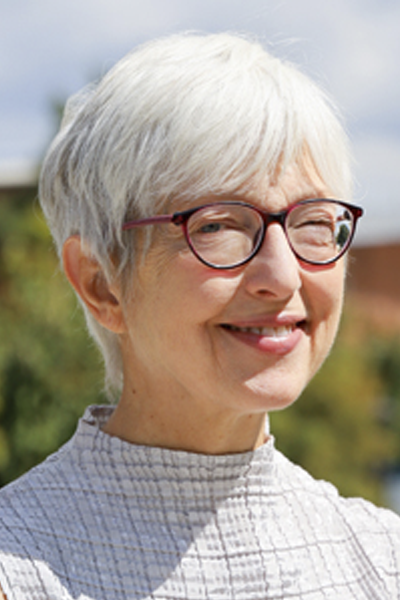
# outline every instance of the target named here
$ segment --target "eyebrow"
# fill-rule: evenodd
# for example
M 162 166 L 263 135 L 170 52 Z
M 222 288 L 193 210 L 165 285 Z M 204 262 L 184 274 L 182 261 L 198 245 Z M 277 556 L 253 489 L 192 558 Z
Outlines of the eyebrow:
M 198 196 L 177 196 L 171 199 L 163 208 L 165 214 L 173 214 L 176 212 L 181 212 L 195 208 L 204 204 L 209 204 L 221 202 L 238 201 L 247 203 L 261 210 L 267 210 L 271 212 L 278 212 L 296 204 L 304 200 L 313 199 L 330 199 L 347 200 L 346 198 L 342 199 L 331 193 L 327 187 L 322 187 L 316 183 L 315 185 L 310 182 L 303 182 L 303 189 L 296 195 L 294 200 L 274 210 L 266 208 L 265 203 L 268 199 L 268 188 L 266 194 L 262 196 L 255 192 L 247 191 L 239 192 L 231 191 L 211 192 Z
M 276 208 L 267 208 L 265 205 L 268 200 L 268 193 L 261 197 L 262 196 L 250 196 L 246 193 L 234 193 L 212 194 L 196 198 L 196 201 L 191 202 L 184 208 L 178 209 L 174 212 L 179 212 L 200 206 L 204 204 L 222 203 L 232 201 L 236 201 L 243 202 L 261 210 L 266 210 L 269 212 L 278 212 L 305 200 L 316 199 L 339 199 L 334 195 L 330 194 L 327 188 L 310 188 L 310 192 L 308 194 L 308 190 L 296 195 L 294 199 L 286 203 L 284 207 L 280 206 Z

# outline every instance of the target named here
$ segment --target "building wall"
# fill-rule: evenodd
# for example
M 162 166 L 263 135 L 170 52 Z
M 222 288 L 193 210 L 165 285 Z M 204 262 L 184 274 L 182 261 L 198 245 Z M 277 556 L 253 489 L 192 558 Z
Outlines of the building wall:
M 396 302 L 400 302 L 400 242 L 391 244 L 375 246 L 361 247 L 356 247 L 352 250 L 348 284 L 349 289 L 362 293 L 382 295 Z
M 347 285 L 350 301 L 356 302 L 360 310 L 368 313 L 370 319 L 383 326 L 400 328 L 400 242 L 359 247 L 354 247 L 351 252 Z

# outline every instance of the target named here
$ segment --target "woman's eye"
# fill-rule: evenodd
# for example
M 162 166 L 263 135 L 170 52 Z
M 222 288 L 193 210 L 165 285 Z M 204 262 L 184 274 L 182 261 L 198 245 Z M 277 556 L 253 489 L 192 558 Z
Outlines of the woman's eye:
M 198 229 L 199 233 L 215 233 L 221 231 L 222 227 L 224 226 L 220 223 L 216 222 L 212 223 L 209 223 L 205 224 Z
M 333 222 L 328 220 L 319 220 L 315 221 L 311 221 L 309 224 L 310 226 L 325 227 L 331 230 L 333 230 L 334 229 Z
M 329 219 L 310 219 L 298 223 L 297 228 L 307 227 L 310 228 L 327 228 L 332 231 L 334 230 L 334 223 Z

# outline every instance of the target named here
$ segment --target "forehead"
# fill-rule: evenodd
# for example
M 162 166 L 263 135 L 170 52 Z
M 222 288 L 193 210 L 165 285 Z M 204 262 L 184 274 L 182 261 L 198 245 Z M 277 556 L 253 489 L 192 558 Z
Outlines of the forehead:
M 277 211 L 282 210 L 299 201 L 307 199 L 328 197 L 330 195 L 328 188 L 321 179 L 312 164 L 297 163 L 297 162 L 289 165 L 282 171 L 259 182 L 246 194 L 246 198 L 251 202 L 256 204 L 270 211 Z
M 250 182 L 246 182 L 236 189 L 229 186 L 229 181 L 218 189 L 197 197 L 190 197 L 190 194 L 175 199 L 169 207 L 173 210 L 184 210 L 205 203 L 230 199 L 243 200 L 268 211 L 273 212 L 281 211 L 297 202 L 305 199 L 331 197 L 328 187 L 322 180 L 310 161 L 302 160 L 302 162 L 294 162 L 272 175 L 266 175 L 261 173 Z

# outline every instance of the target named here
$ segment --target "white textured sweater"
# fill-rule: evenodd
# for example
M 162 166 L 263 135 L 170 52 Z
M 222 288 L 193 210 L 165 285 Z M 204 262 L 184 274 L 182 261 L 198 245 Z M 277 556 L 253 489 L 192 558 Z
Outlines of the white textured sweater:
M 128 600 L 145 599 L 186 600 L 294 600 L 400 599 L 400 518 L 359 499 L 343 500 L 330 484 L 316 481 L 274 449 L 272 439 L 254 452 L 221 456 L 211 456 L 133 445 L 106 435 L 100 429 L 112 409 L 96 407 L 87 411 L 71 441 L 42 464 L 0 492 L 0 585 L 9 600 Z

